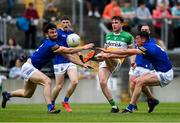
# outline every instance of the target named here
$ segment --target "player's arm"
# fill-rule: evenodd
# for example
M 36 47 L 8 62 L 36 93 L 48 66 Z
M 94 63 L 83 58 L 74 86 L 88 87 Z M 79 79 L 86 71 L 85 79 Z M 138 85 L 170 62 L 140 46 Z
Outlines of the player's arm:
M 69 48 L 61 46 L 57 47 L 59 48 L 54 48 L 53 52 L 55 53 L 62 54 L 71 54 L 79 52 L 79 51 L 93 48 L 94 44 L 92 43 L 88 44 L 87 44 L 83 46 L 74 48 Z
M 129 55 L 120 55 L 108 53 L 108 54 L 100 56 L 103 58 L 114 59 L 120 58 L 124 58 L 128 56 Z
M 129 57 L 131 58 L 130 59 L 131 67 L 135 68 L 136 66 L 135 60 L 136 56 L 137 55 L 133 55 Z M 135 44 L 131 45 L 127 48 L 131 49 L 135 47 L 132 45 L 134 45 Z
M 144 54 L 144 52 L 142 50 L 138 49 L 121 49 L 114 51 L 108 50 L 107 48 L 107 50 L 103 48 L 96 48 L 106 53 L 110 53 L 120 55 L 129 55 L 130 56 L 138 54 Z
M 75 58 L 72 54 L 64 54 L 64 55 L 67 59 L 73 63 L 81 66 L 87 68 L 92 68 L 89 64 L 83 63 L 77 59 L 76 60 L 76 56 Z

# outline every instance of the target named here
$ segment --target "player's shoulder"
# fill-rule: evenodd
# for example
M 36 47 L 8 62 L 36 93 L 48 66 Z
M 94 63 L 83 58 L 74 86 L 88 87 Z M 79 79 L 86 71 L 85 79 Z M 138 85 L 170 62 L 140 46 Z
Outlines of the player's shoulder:
M 63 31 L 60 27 L 58 30 L 57 28 L 57 33 L 60 34 L 64 33 L 63 32 Z
M 114 32 L 110 32 L 105 35 L 107 36 L 113 36 L 114 34 Z
M 156 47 L 156 45 L 155 44 L 150 42 L 146 42 L 145 44 L 144 42 L 144 45 L 138 48 L 145 52 L 146 51 L 155 51 L 153 49 L 157 48 Z
M 130 32 L 123 31 L 122 30 L 121 35 L 128 37 L 133 37 L 132 34 L 128 33 Z
M 43 43 L 45 43 L 43 44 L 48 46 L 49 45 L 54 45 L 58 43 L 54 41 L 53 41 L 50 39 L 45 39 Z

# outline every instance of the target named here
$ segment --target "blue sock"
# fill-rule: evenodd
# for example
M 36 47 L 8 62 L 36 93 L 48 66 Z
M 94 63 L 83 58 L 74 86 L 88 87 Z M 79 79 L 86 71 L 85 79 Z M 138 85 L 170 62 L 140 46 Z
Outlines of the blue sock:
M 134 108 L 135 110 L 135 105 L 131 104 L 129 104 L 127 108 L 128 110 L 133 111 Z
M 11 93 L 7 92 L 7 97 L 10 98 L 12 97 Z
M 69 98 L 67 97 L 65 97 L 64 100 L 64 102 L 68 103 Z
M 47 107 L 49 112 L 52 108 L 52 104 L 48 104 Z
M 51 102 L 52 105 L 55 105 L 55 101 L 53 99 Z

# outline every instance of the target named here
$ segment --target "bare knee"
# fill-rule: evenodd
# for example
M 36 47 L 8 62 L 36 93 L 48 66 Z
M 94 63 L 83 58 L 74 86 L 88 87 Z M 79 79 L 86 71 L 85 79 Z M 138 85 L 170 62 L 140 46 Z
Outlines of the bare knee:
M 135 81 L 135 86 L 142 87 L 143 87 L 143 80 L 138 79 L 136 80 Z
M 107 85 L 107 84 L 106 80 L 102 79 L 100 79 L 100 85 L 102 89 L 106 87 Z
M 78 82 L 77 80 L 72 80 L 74 81 L 71 81 L 72 86 L 77 86 Z
M 47 78 L 44 80 L 45 86 L 50 86 L 51 84 L 51 80 L 48 78 Z
M 24 97 L 27 98 L 31 98 L 33 95 L 33 93 L 31 92 L 24 92 Z

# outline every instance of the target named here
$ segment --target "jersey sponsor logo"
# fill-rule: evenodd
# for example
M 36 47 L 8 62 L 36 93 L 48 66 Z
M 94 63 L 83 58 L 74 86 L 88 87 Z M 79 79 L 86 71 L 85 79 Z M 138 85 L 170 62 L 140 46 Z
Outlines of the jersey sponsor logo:
M 127 44 L 123 42 L 111 41 L 107 41 L 106 45 L 107 44 L 109 46 L 113 46 L 118 47 L 127 48 Z

